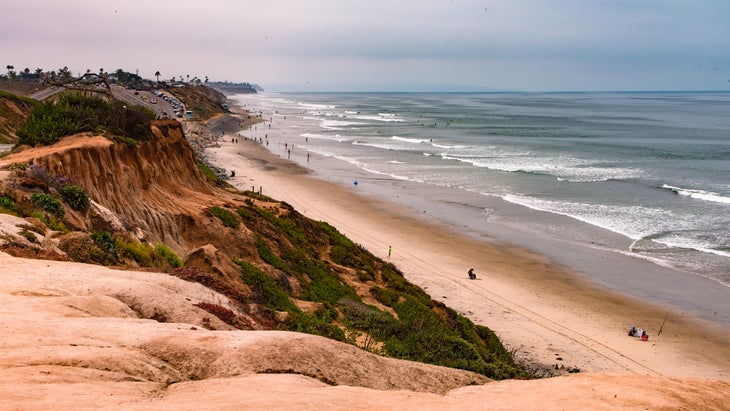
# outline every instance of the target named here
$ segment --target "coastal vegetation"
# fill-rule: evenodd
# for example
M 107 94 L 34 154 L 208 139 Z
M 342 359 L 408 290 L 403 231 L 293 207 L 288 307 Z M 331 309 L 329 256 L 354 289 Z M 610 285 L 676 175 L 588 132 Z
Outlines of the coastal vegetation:
M 258 302 L 271 310 L 268 319 L 273 320 L 283 313 L 285 319 L 277 324 L 278 329 L 312 333 L 351 343 L 381 355 L 474 371 L 496 379 L 527 377 L 525 370 L 515 364 L 510 355 L 490 329 L 477 325 L 443 304 L 435 301 L 419 287 L 407 281 L 396 267 L 377 258 L 324 222 L 315 222 L 301 215 L 285 203 L 263 201 L 253 193 L 246 193 L 252 196 L 237 212 L 242 224 L 259 236 L 256 247 L 265 269 L 244 261 L 235 261 L 241 267 L 243 281 L 256 291 Z M 304 311 L 290 300 L 316 302 L 316 308 Z
M 495 379 L 531 377 L 525 369 L 516 364 L 491 330 L 477 325 L 443 304 L 434 300 L 419 287 L 407 281 L 397 267 L 378 258 L 340 233 L 331 225 L 306 218 L 287 204 L 253 192 L 240 192 L 229 186 L 209 197 L 204 208 L 184 214 L 174 211 L 174 221 L 180 222 L 180 235 L 191 243 L 212 245 L 233 264 L 230 270 L 211 263 L 190 264 L 176 253 L 170 243 L 148 240 L 138 236 L 139 227 L 160 224 L 162 209 L 118 216 L 121 223 L 114 224 L 93 204 L 86 191 L 96 193 L 95 203 L 111 205 L 109 199 L 98 197 L 105 191 L 82 184 L 83 165 L 70 165 L 62 175 L 34 163 L 14 163 L 7 167 L 12 177 L 0 186 L 0 211 L 25 218 L 34 217 L 39 221 L 34 228 L 38 234 L 54 238 L 61 252 L 48 251 L 31 241 L 35 236 L 29 228 L 23 238 L 6 242 L 0 249 L 19 256 L 62 259 L 130 268 L 147 268 L 170 273 L 187 280 L 198 282 L 226 295 L 238 304 L 235 310 L 209 304 L 200 307 L 234 327 L 244 329 L 275 329 L 310 333 L 352 344 L 379 355 L 474 371 Z M 150 128 L 152 117 L 144 109 L 125 106 L 120 102 L 74 94 L 61 96 L 55 103 L 42 103 L 28 117 L 28 121 L 18 130 L 19 144 L 38 145 L 52 144 L 65 136 L 85 131 L 105 134 L 123 143 L 150 144 L 155 137 Z M 215 173 L 200 164 L 188 164 L 193 176 L 213 188 L 225 185 Z M 169 182 L 153 182 L 159 190 L 168 189 Z M 109 174 L 109 186 L 118 186 L 114 172 Z M 180 170 L 169 170 L 164 175 L 175 174 Z M 160 315 L 153 318 L 159 321 L 167 317 Z M 144 162 L 155 162 L 150 156 Z
M 108 101 L 99 97 L 89 96 L 81 94 L 64 94 L 55 101 L 48 101 L 41 104 L 33 110 L 24 124 L 17 130 L 18 144 L 26 144 L 31 146 L 50 145 L 55 143 L 64 136 L 85 132 L 92 132 L 98 134 L 105 133 L 125 139 L 130 139 L 136 141 L 149 139 L 151 135 L 150 124 L 155 117 L 151 111 L 138 105 L 129 106 L 118 100 Z

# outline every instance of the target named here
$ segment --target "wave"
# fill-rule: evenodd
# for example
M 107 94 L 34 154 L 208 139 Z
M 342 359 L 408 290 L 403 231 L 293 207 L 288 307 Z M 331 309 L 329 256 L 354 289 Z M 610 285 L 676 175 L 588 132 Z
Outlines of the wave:
M 461 145 L 448 145 L 442 144 L 432 143 L 432 146 L 437 148 L 446 149 L 463 149 L 468 147 L 469 146 Z
M 412 181 L 416 182 L 423 183 L 424 181 L 408 177 L 395 174 L 382 172 L 377 170 L 371 169 L 365 164 L 358 166 L 363 170 L 373 174 L 382 175 L 390 177 L 394 179 L 405 181 Z
M 421 180 L 410 178 L 406 176 L 396 175 L 398 174 L 387 173 L 377 170 L 371 168 L 365 163 L 357 159 L 340 155 L 335 154 L 331 152 L 317 149 L 311 149 L 310 152 L 314 153 L 323 157 L 327 157 L 336 159 L 350 164 L 369 173 L 374 174 L 386 176 L 390 177 L 394 179 L 406 181 L 412 181 L 422 183 L 424 182 Z
M 300 102 L 299 101 L 298 106 L 310 109 L 320 109 L 318 110 L 325 109 L 333 109 L 337 107 L 336 105 L 317 104 L 313 103 L 306 103 Z
M 345 117 L 361 120 L 366 120 L 386 122 L 404 122 L 405 120 L 401 118 L 393 116 L 387 116 L 385 117 L 381 115 L 365 115 L 360 114 L 356 115 L 349 115 Z
M 730 204 L 730 197 L 724 196 L 717 193 L 707 191 L 703 190 L 682 188 L 665 184 L 661 188 L 669 190 L 676 193 L 676 194 L 690 197 L 690 198 L 719 203 Z
M 392 136 L 391 139 L 393 140 L 410 143 L 415 144 L 420 144 L 430 142 L 430 140 L 426 139 L 407 138 L 403 137 L 396 136 Z
M 645 172 L 639 169 L 620 167 L 616 168 L 608 167 L 592 166 L 590 162 L 567 159 L 556 159 L 557 162 L 546 162 L 542 158 L 520 156 L 515 160 L 517 156 L 505 157 L 494 157 L 464 156 L 454 155 L 446 152 L 440 154 L 444 160 L 455 160 L 491 170 L 518 173 L 523 173 L 553 177 L 558 181 L 577 183 L 599 182 L 632 179 L 644 176 Z
M 545 200 L 536 198 L 511 194 L 501 196 L 506 201 L 536 210 L 564 216 L 622 235 L 633 240 L 641 239 L 656 232 L 658 222 L 669 220 L 677 220 L 676 216 L 669 214 L 664 210 L 639 206 L 615 206 L 564 201 Z
M 730 258 L 730 251 L 721 244 L 727 241 L 720 237 L 709 238 L 706 232 L 695 230 L 687 230 L 679 229 L 673 222 L 682 219 L 663 210 L 639 206 L 612 206 L 562 201 L 543 200 L 530 197 L 515 195 L 506 195 L 501 197 L 506 201 L 536 210 L 564 216 L 622 235 L 630 239 L 634 240 L 629 248 L 630 252 L 659 253 L 674 249 L 692 250 L 703 253 L 707 253 Z
M 687 249 L 716 255 L 724 257 L 730 257 L 730 251 L 725 247 L 718 247 L 714 244 L 709 243 L 694 235 L 692 230 L 683 230 L 673 231 L 669 230 L 651 234 L 638 239 L 632 243 L 630 250 L 634 252 L 641 252 L 664 251 L 671 249 Z
M 310 133 L 304 133 L 299 135 L 302 137 L 316 139 L 324 140 L 328 140 L 340 142 L 344 142 L 349 141 L 349 139 L 341 136 L 340 134 L 336 134 L 333 136 L 320 134 Z
M 322 120 L 321 121 L 321 126 L 324 127 L 343 127 L 357 125 L 363 125 L 367 123 L 349 121 L 339 120 L 324 119 Z

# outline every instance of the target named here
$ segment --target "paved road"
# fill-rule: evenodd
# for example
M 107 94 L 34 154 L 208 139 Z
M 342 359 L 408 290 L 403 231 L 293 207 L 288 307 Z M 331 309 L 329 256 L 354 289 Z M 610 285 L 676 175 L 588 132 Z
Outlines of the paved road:
M 29 97 L 39 101 L 43 100 L 63 90 L 63 88 L 52 86 L 38 91 L 30 95 L 29 96 Z
M 163 118 L 167 117 L 172 118 L 176 117 L 174 108 L 172 103 L 169 101 L 148 91 L 143 91 L 131 90 L 118 86 L 112 86 L 112 93 L 116 98 L 129 104 L 140 105 L 153 111 L 158 118 Z M 184 115 L 184 107 L 181 109 Z

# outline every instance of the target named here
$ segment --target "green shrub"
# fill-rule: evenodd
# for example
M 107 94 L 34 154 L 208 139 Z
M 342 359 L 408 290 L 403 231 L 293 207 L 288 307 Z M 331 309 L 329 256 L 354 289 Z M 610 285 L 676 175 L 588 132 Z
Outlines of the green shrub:
M 259 238 L 256 244 L 259 255 L 263 261 L 276 268 L 288 274 L 293 274 L 290 269 L 288 265 L 283 262 L 267 245 Z
M 372 287 L 370 290 L 371 295 L 379 302 L 384 305 L 390 307 L 394 307 L 396 303 L 398 303 L 400 298 L 400 294 L 393 290 L 385 288 L 376 287 Z
M 140 242 L 133 238 L 125 236 L 117 236 L 116 241 L 117 249 L 120 257 L 125 257 L 132 258 L 138 264 L 143 267 L 150 267 L 164 270 L 169 268 L 169 262 L 162 254 L 157 252 L 157 248 L 147 243 Z M 168 249 L 171 256 L 175 254 Z
M 401 272 L 393 265 L 389 263 L 382 268 L 382 277 L 385 281 L 388 288 L 403 294 L 417 298 L 420 303 L 431 308 L 433 301 L 429 295 L 419 287 L 406 280 Z
M 117 247 L 117 243 L 112 234 L 106 231 L 101 232 L 96 232 L 91 234 L 91 238 L 100 248 L 114 256 L 118 256 Z
M 300 332 L 317 335 L 332 339 L 339 341 L 345 341 L 346 339 L 344 331 L 338 327 L 323 320 L 313 315 L 298 311 L 300 312 L 290 312 L 286 319 L 277 328 L 281 330 Z
M 349 298 L 359 300 L 354 289 L 342 282 L 339 277 L 319 262 L 307 260 L 306 264 L 300 265 L 296 271 L 305 273 L 309 277 L 310 281 L 304 293 L 304 298 L 317 302 L 326 302 L 330 304 L 336 304 L 343 298 Z
M 235 263 L 241 267 L 242 279 L 245 283 L 251 287 L 253 291 L 263 297 L 263 304 L 277 311 L 298 311 L 298 309 L 290 300 L 287 293 L 280 288 L 272 278 L 252 264 L 244 261 L 236 260 Z
M 51 195 L 42 193 L 34 193 L 31 197 L 31 201 L 42 209 L 49 214 L 61 218 L 65 215 L 65 211 L 61 202 Z
M 255 217 L 253 213 L 248 209 L 243 207 L 239 207 L 236 211 L 237 213 L 243 220 L 248 221 L 254 221 Z
M 59 220 L 54 216 L 41 211 L 34 211 L 30 213 L 30 216 L 36 218 L 41 221 L 49 228 L 55 231 L 59 231 L 65 233 L 69 232 L 68 228 L 64 224 L 63 222 Z
M 81 126 L 80 121 L 70 116 L 65 115 L 65 111 L 57 107 L 52 101 L 48 101 L 35 108 L 24 124 L 16 132 L 19 138 L 18 145 L 27 144 L 32 146 L 45 145 L 51 145 L 58 141 L 61 136 L 70 135 L 80 132 Z
M 53 144 L 63 137 L 81 132 L 93 132 L 101 134 L 103 130 L 117 130 L 121 136 L 138 140 L 148 139 L 151 135 L 150 122 L 155 118 L 154 113 L 147 109 L 137 105 L 129 106 L 119 100 L 107 101 L 97 97 L 92 97 L 79 94 L 64 94 L 56 101 L 48 101 L 39 105 L 33 110 L 24 124 L 16 132 L 19 138 L 18 145 L 27 144 L 33 146 Z
M 183 263 L 179 256 L 175 252 L 169 249 L 165 244 L 161 243 L 156 245 L 154 249 L 156 253 L 164 258 L 172 268 L 182 267 Z
M 129 147 L 133 149 L 137 147 L 138 143 L 137 140 L 130 138 L 122 136 L 117 136 L 113 139 L 116 141 L 122 142 L 126 144 Z
M 84 212 L 88 210 L 90 206 L 90 201 L 88 196 L 84 190 L 80 186 L 68 184 L 61 187 L 60 192 L 65 202 L 73 209 L 82 212 Z
M 226 209 L 219 207 L 215 206 L 209 208 L 208 211 L 214 216 L 220 219 L 225 227 L 236 228 L 239 226 L 240 222 L 234 213 Z
M 15 203 L 13 199 L 7 196 L 0 196 L 0 213 L 12 214 L 17 216 L 18 214 L 17 204 Z
M 354 328 L 370 332 L 375 328 L 390 328 L 396 321 L 394 317 L 372 306 L 366 304 L 361 301 L 348 298 L 344 298 L 338 302 L 337 306 L 341 311 L 347 325 Z

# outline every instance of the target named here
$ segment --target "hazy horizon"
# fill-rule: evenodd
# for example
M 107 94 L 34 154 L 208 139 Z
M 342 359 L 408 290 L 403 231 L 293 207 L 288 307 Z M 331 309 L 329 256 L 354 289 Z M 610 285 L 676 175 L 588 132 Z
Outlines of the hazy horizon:
M 321 0 L 306 2 L 279 0 L 252 4 L 227 0 L 160 2 L 133 0 L 125 2 L 73 0 L 62 2 L 42 0 L 4 4 L 0 22 L 0 64 L 5 67 L 53 70 L 67 65 L 73 72 L 123 69 L 151 79 L 158 70 L 162 79 L 196 77 L 217 81 L 248 82 L 260 85 L 268 91 L 294 92 L 383 91 L 417 92 L 670 91 L 730 91 L 730 3 L 718 0 L 686 1 L 522 0 L 508 3 L 484 0 L 428 0 L 417 3 L 374 1 L 356 3 Z

